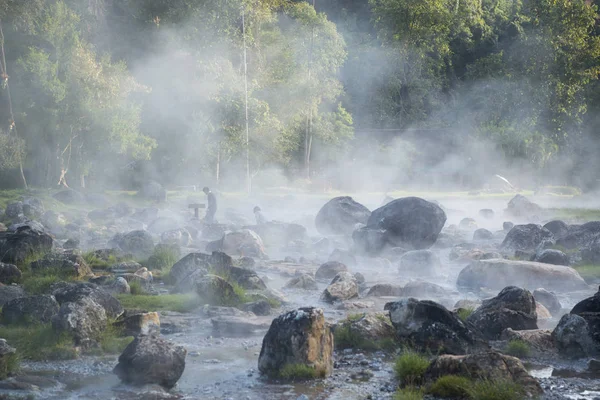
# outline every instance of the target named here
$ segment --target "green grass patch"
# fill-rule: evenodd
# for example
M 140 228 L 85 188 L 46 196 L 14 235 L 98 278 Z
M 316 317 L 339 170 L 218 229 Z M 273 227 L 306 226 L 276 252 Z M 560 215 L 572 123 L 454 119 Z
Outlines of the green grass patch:
M 600 281 L 600 265 L 584 265 L 582 266 L 575 266 L 573 267 L 588 284 L 594 283 Z
M 302 364 L 287 364 L 278 372 L 278 376 L 280 379 L 293 381 L 300 380 L 311 380 L 320 378 L 324 378 L 326 375 L 326 371 L 323 369 L 314 368 L 310 366 Z
M 24 272 L 20 280 L 24 289 L 27 293 L 35 295 L 48 293 L 51 285 L 61 281 L 67 281 L 67 282 L 80 280 L 73 275 L 71 270 L 59 268 L 46 268 L 37 270 L 33 273 L 30 269 Z
M 112 266 L 119 262 L 118 258 L 114 254 L 110 254 L 104 258 L 100 257 L 93 251 L 84 254 L 83 257 L 86 262 L 91 269 L 107 269 Z
M 398 389 L 394 395 L 393 399 L 396 400 L 423 400 L 424 396 L 422 391 L 418 389 L 410 387 L 406 388 Z
M 457 316 L 464 322 L 466 322 L 467 318 L 475 311 L 474 308 L 459 308 L 457 311 Z
M 462 376 L 448 375 L 438 378 L 430 387 L 427 393 L 439 398 L 462 399 L 469 399 L 471 387 L 473 383 L 471 380 Z
M 15 325 L 7 326 L 0 326 L 0 337 L 6 339 L 9 344 L 17 349 L 17 354 L 20 358 L 25 359 L 38 361 L 51 360 L 64 360 L 75 359 L 78 355 L 73 346 L 73 338 L 66 333 L 58 334 L 53 330 L 50 324 L 41 324 L 26 326 Z
M 395 361 L 394 369 L 396 376 L 401 382 L 404 385 L 410 386 L 422 383 L 423 375 L 430 364 L 430 361 L 425 357 L 411 350 L 406 350 Z
M 511 340 L 508 344 L 507 349 L 506 347 L 505 353 L 512 356 L 520 358 L 524 358 L 529 356 L 531 352 L 529 345 L 525 342 L 521 340 Z
M 21 200 L 22 196 L 26 196 L 28 193 L 28 191 L 21 189 L 13 189 L 11 190 L 0 190 L 0 208 L 6 209 L 7 205 Z
M 98 341 L 101 349 L 105 354 L 119 354 L 135 339 L 131 336 L 124 336 L 122 330 L 118 328 L 113 325 L 113 321 L 110 321 L 106 329 L 102 332 L 101 336 Z
M 521 386 L 511 381 L 499 380 L 479 380 L 472 383 L 472 384 L 468 390 L 469 394 L 469 399 L 474 400 L 519 400 L 527 398 L 525 391 Z
M 600 220 L 600 209 L 574 208 L 553 208 L 547 210 L 548 214 L 552 215 L 553 219 L 568 220 L 581 220 L 585 221 Z
M 138 295 L 122 294 L 117 296 L 123 307 L 127 309 L 141 309 L 149 312 L 158 311 L 173 311 L 185 313 L 190 312 L 199 307 L 202 303 L 199 297 L 194 294 L 179 294 L 159 295 L 155 296 L 151 295 Z
M 172 267 L 180 258 L 180 251 L 176 246 L 165 244 L 160 244 L 155 247 L 152 255 L 144 262 L 141 264 L 152 270 L 160 270 L 160 275 L 163 279 L 167 278 Z
M 334 335 L 335 348 L 342 349 L 351 348 L 371 351 L 384 350 L 382 351 L 393 352 L 398 347 L 396 342 L 391 338 L 387 338 L 379 340 L 373 340 L 365 339 L 364 336 L 354 329 L 353 329 L 350 321 L 344 321 L 335 328 Z
M 130 288 L 130 294 L 133 295 L 143 295 L 147 294 L 142 285 L 139 281 L 135 280 L 132 280 L 132 281 L 128 283 Z
M 18 354 L 14 353 L 15 354 L 8 354 L 4 356 L 0 363 L 0 379 L 5 379 L 10 376 L 14 375 L 16 373 L 20 370 L 20 358 Z

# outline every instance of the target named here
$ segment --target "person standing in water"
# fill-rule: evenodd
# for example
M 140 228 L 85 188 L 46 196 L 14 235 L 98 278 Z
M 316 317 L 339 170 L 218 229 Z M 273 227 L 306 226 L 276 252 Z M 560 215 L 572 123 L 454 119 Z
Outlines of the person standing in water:
M 255 215 L 257 225 L 263 225 L 267 223 L 267 221 L 263 214 L 262 215 L 261 209 L 259 206 L 255 206 L 253 210 Z
M 207 197 L 207 202 L 208 204 L 205 217 L 204 220 L 206 223 L 214 223 L 214 217 L 216 213 L 217 209 L 217 204 L 215 195 L 212 193 L 208 187 L 204 187 L 203 190 Z

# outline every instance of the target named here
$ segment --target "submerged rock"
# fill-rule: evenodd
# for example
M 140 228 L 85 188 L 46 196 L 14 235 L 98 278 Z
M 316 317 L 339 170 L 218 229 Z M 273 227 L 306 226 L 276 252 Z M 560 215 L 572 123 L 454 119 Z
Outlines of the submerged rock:
M 431 350 L 439 353 L 460 354 L 465 354 L 478 349 L 485 349 L 486 345 L 478 340 L 475 336 L 459 318 L 440 304 L 427 300 L 419 301 L 413 298 L 406 298 L 396 302 L 387 303 L 384 309 L 389 311 L 390 318 L 399 340 L 406 345 L 414 346 L 423 351 Z
M 122 381 L 136 385 L 153 384 L 158 384 L 167 388 L 173 388 L 181 376 L 185 368 L 185 359 L 187 352 L 183 347 L 174 345 L 164 339 L 154 336 L 146 336 L 142 335 L 135 338 L 133 342 L 129 344 L 120 356 L 117 365 L 113 371 Z
M 500 259 L 492 259 L 490 260 L 481 260 L 472 262 L 460 272 L 457 281 L 457 287 L 472 290 L 477 290 L 484 288 L 499 290 L 507 286 L 520 285 L 527 289 L 532 290 L 540 287 L 559 292 L 567 292 L 588 289 L 588 285 L 574 268 L 527 261 L 519 261 Z
M 532 294 L 528 291 L 514 286 L 510 286 L 503 289 L 496 297 L 483 301 L 482 305 L 478 308 L 467 318 L 467 322 L 473 324 L 484 336 L 487 340 L 497 340 L 505 329 L 510 328 L 514 330 L 524 330 L 537 329 L 537 321 L 536 304 Z
M 316 375 L 326 376 L 332 373 L 333 367 L 333 335 L 325 321 L 322 309 L 312 308 L 301 308 L 281 315 L 273 320 L 269 329 L 263 340 L 262 346 L 258 362 L 258 368 L 261 374 L 271 376 L 278 377 L 283 368 L 296 365 L 305 366 L 315 369 Z
M 371 213 L 365 206 L 355 201 L 349 196 L 333 198 L 322 207 L 315 218 L 315 224 L 318 231 L 323 235 L 327 235 L 331 234 L 338 235 L 350 235 L 354 231 L 357 224 L 366 224 Z

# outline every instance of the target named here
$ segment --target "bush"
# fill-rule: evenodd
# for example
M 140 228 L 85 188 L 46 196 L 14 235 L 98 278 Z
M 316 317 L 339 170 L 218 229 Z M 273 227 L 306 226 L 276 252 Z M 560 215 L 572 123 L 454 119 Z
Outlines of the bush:
M 464 322 L 465 322 L 470 315 L 474 312 L 474 309 L 472 308 L 460 308 L 457 310 L 457 314 L 460 319 Z
M 436 397 L 443 398 L 460 399 L 469 397 L 469 391 L 473 382 L 465 377 L 453 375 L 446 375 L 448 376 L 443 376 L 437 379 L 429 389 L 428 392 L 429 393 Z
M 133 280 L 128 283 L 130 288 L 130 294 L 133 295 L 142 295 L 147 294 L 142 285 L 139 281 L 135 280 Z
M 66 333 L 58 334 L 53 330 L 51 324 L 38 325 L 24 326 L 13 325 L 9 326 L 0 326 L 0 337 L 6 339 L 9 344 L 17 349 L 17 355 L 23 359 L 40 361 L 49 360 L 65 360 L 77 358 L 77 352 L 73 347 L 73 338 Z
M 413 351 L 406 351 L 396 359 L 394 369 L 397 377 L 403 385 L 412 385 L 419 384 L 422 380 L 424 373 L 429 366 L 430 362 L 428 359 Z
M 519 340 L 513 340 L 508 343 L 505 353 L 512 356 L 520 358 L 528 357 L 531 351 L 529 346 L 526 342 Z
M 155 311 L 171 311 L 182 312 L 184 313 L 193 311 L 201 305 L 201 300 L 196 294 L 175 294 L 152 296 L 154 295 L 138 295 L 122 294 L 117 296 L 123 307 L 127 309 L 142 309 L 150 312 Z
M 472 400 L 519 400 L 524 399 L 527 397 L 523 388 L 514 382 L 502 380 L 479 380 L 474 382 L 473 382 L 469 390 L 469 398 Z
M 174 246 L 168 245 L 157 245 L 154 249 L 153 254 L 149 257 L 147 261 L 143 263 L 148 269 L 155 270 L 161 270 L 159 275 L 166 279 L 172 267 L 179 259 L 179 249 Z
M 421 400 L 423 399 L 423 395 L 422 391 L 414 388 L 405 388 L 403 389 L 399 389 L 394 395 L 394 400 Z
M 308 380 L 320 378 L 324 378 L 326 375 L 326 371 L 321 369 L 317 369 L 304 364 L 286 364 L 279 372 L 278 377 L 285 380 Z

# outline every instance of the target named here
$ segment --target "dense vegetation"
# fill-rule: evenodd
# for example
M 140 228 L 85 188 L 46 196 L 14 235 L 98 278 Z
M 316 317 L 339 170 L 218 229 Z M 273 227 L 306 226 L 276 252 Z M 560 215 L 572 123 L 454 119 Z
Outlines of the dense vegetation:
M 555 176 L 560 167 L 563 180 L 590 167 L 596 147 L 594 128 L 600 117 L 600 32 L 597 6 L 591 0 L 337 0 L 314 4 L 285 0 L 0 0 L 0 18 L 3 34 L 2 85 L 0 91 L 0 168 L 3 172 L 3 185 L 23 185 L 25 179 L 37 186 L 108 184 L 132 186 L 150 176 L 170 185 L 225 181 L 237 185 L 243 181 L 246 158 L 246 101 L 244 56 L 247 60 L 247 100 L 250 172 L 257 178 L 275 179 L 266 173 L 276 167 L 295 179 L 317 178 L 327 168 L 349 160 L 388 163 L 400 169 L 403 179 L 409 179 L 424 166 L 440 162 L 439 151 L 411 144 L 407 130 L 416 129 L 416 137 L 427 135 L 461 162 L 442 157 L 463 175 L 474 163 L 489 164 L 491 156 Z

